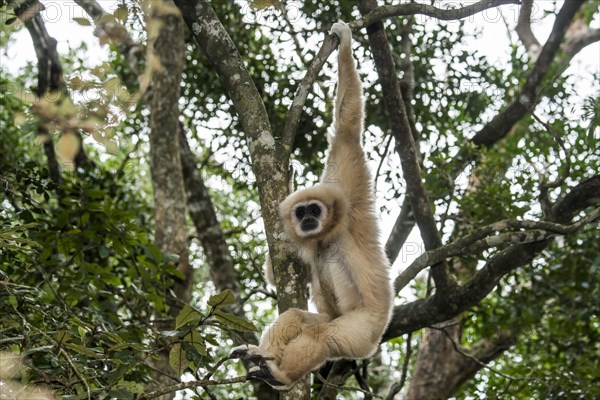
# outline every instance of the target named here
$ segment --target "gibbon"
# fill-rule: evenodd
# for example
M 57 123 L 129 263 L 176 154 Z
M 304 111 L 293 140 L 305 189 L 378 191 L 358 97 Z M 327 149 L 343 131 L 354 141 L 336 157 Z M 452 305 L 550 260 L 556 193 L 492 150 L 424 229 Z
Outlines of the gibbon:
M 364 119 L 361 83 L 356 68 L 351 49 L 351 29 L 342 21 L 332 25 L 331 32 L 340 38 L 338 61 L 339 76 L 335 112 L 335 135 L 331 138 L 328 158 L 320 183 L 313 187 L 297 191 L 286 198 L 280 205 L 280 213 L 288 238 L 297 245 L 298 255 L 311 269 L 311 294 L 318 313 L 292 308 L 283 313 L 263 334 L 259 346 L 244 345 L 233 348 L 230 358 L 244 358 L 256 364 L 247 374 L 247 378 L 262 379 L 278 390 L 288 389 L 297 381 L 329 360 L 341 358 L 367 358 L 375 352 L 391 316 L 393 293 L 389 270 L 389 263 L 379 239 L 380 234 L 371 177 L 361 143 Z

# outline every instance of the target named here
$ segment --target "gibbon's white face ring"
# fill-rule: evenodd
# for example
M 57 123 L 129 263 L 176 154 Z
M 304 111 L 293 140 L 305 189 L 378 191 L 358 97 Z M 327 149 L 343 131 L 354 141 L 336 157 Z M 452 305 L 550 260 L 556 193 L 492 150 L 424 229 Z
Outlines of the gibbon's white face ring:
M 291 218 L 296 234 L 300 237 L 306 237 L 320 233 L 323 228 L 322 220 L 323 222 L 327 216 L 327 207 L 320 201 L 315 199 L 297 203 L 292 207 L 291 214 Z M 316 222 L 316 227 L 308 229 L 303 229 L 303 220 L 305 223 L 308 216 L 312 222 Z M 320 209 L 317 215 L 310 215 L 309 209 L 314 209 L 314 205 Z M 298 209 L 306 210 L 307 217 L 301 218 L 297 215 L 299 214 Z M 303 212 L 299 213 L 303 215 Z

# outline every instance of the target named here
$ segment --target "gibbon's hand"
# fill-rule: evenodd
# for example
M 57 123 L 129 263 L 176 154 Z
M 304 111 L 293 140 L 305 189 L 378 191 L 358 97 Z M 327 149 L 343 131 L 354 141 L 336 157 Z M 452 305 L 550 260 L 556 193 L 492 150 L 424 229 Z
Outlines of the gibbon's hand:
M 340 40 L 340 45 L 346 45 L 350 44 L 352 37 L 352 32 L 348 24 L 340 20 L 332 25 L 330 30 L 330 34 L 335 34 Z

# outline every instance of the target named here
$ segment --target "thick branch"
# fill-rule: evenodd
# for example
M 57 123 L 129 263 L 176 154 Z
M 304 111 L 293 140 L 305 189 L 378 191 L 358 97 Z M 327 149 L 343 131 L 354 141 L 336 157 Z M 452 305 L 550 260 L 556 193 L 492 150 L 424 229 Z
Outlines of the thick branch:
M 551 33 L 538 58 L 521 91 L 514 102 L 496 116 L 473 137 L 472 142 L 478 146 L 490 147 L 495 143 L 506 136 L 513 126 L 536 106 L 539 100 L 538 91 L 551 65 L 559 51 L 561 43 L 569 26 L 571 21 L 585 0 L 574 0 L 570 1 L 566 1 L 557 16 Z
M 420 271 L 445 259 L 452 257 L 479 254 L 486 249 L 512 244 L 541 242 L 558 234 L 563 235 L 573 233 L 590 223 L 600 218 L 600 209 L 596 209 L 580 221 L 569 225 L 565 225 L 544 221 L 500 221 L 479 229 L 469 235 L 436 249 L 426 252 L 413 261 L 395 280 L 395 288 L 397 293 L 409 283 Z M 503 230 L 508 228 L 519 229 L 531 229 L 527 231 L 510 232 L 490 236 L 491 233 Z
M 587 46 L 593 43 L 600 41 L 600 29 L 588 29 L 584 32 L 577 35 L 569 40 L 564 47 L 564 51 L 569 55 L 573 56 Z
M 531 16 L 534 0 L 523 0 L 517 23 L 516 30 L 520 40 L 530 54 L 537 54 L 541 46 L 541 45 L 531 30 Z
M 446 399 L 451 397 L 465 381 L 469 379 L 479 370 L 483 368 L 492 369 L 486 365 L 500 355 L 514 343 L 516 336 L 514 332 L 503 332 L 491 340 L 482 339 L 469 348 L 460 345 L 461 329 L 457 324 L 444 328 L 431 328 L 424 331 L 419 353 L 414 368 L 414 373 L 405 397 L 406 400 L 432 399 Z M 514 378 L 493 369 L 492 371 L 508 379 Z
M 395 307 L 392 320 L 384 337 L 387 340 L 418 329 L 448 320 L 479 303 L 496 285 L 501 278 L 510 272 L 532 261 L 547 245 L 549 241 L 545 240 L 540 242 L 514 245 L 498 253 L 489 260 L 482 269 L 478 270 L 471 280 L 444 298 L 431 297 Z M 588 207 L 600 204 L 600 174 L 575 186 L 554 208 L 562 216 L 558 223 L 566 223 L 578 212 Z M 567 226 L 561 229 L 572 229 Z
M 600 175 L 597 175 L 579 184 L 575 187 L 558 202 L 551 210 L 552 220 L 560 223 L 564 223 L 571 220 L 578 211 L 597 204 L 600 200 Z
M 488 9 L 510 4 L 520 4 L 520 0 L 484 0 L 462 7 L 451 9 L 444 9 L 435 7 L 431 5 L 419 3 L 405 3 L 393 5 L 386 5 L 374 8 L 361 18 L 353 22 L 351 25 L 353 29 L 362 29 L 374 23 L 390 17 L 414 15 L 423 15 L 442 20 L 459 20 L 473 15 Z
M 400 156 L 403 174 L 407 187 L 407 193 L 416 222 L 420 230 L 426 249 L 430 250 L 442 246 L 441 237 L 436 225 L 430 202 L 421 177 L 421 169 L 419 163 L 419 155 L 411 129 L 398 81 L 391 51 L 382 22 L 376 22 L 367 28 L 369 41 L 379 79 L 392 133 L 396 142 L 396 150 Z M 432 269 L 432 275 L 436 284 L 436 290 L 442 292 L 449 290 L 454 284 L 446 263 L 444 261 Z M 376 8 L 376 0 L 359 0 L 359 8 L 362 14 L 366 14 Z
M 186 222 L 186 205 L 179 149 L 179 112 L 178 101 L 180 93 L 179 89 L 184 60 L 184 45 L 183 24 L 178 9 L 167 0 L 153 4 L 148 23 L 149 29 L 157 28 L 148 45 L 149 68 L 151 68 L 153 87 L 150 103 L 150 163 L 154 193 L 156 228 L 155 233 L 155 244 L 164 254 L 174 254 L 179 257 L 178 268 L 186 278 L 175 285 L 175 293 L 180 300 L 188 302 L 191 297 L 192 270 L 188 260 Z
M 279 218 L 277 205 L 288 195 L 287 179 L 290 148 L 277 142 L 272 135 L 268 116 L 260 95 L 254 83 L 244 66 L 239 52 L 208 1 L 204 0 L 185 1 L 177 0 L 175 2 L 182 12 L 185 22 L 191 30 L 195 40 L 206 54 L 220 77 L 237 112 L 249 143 L 252 164 L 260 196 L 262 212 L 276 277 L 279 310 L 283 312 L 290 307 L 306 308 L 308 295 L 305 283 L 305 270 L 299 265 L 294 263 L 288 243 L 277 233 L 283 231 Z

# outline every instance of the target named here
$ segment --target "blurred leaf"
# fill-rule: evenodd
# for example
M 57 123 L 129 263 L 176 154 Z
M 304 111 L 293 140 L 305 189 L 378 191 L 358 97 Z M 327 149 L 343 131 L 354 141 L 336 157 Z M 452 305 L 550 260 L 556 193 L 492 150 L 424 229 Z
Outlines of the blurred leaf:
M 225 289 L 220 293 L 216 295 L 210 297 L 207 304 L 213 307 L 225 307 L 229 305 L 233 304 L 235 299 L 233 294 L 230 289 Z
M 201 314 L 188 305 L 185 305 L 179 313 L 176 318 L 176 322 L 175 329 L 179 329 L 184 325 L 190 322 L 198 320 L 202 318 Z

